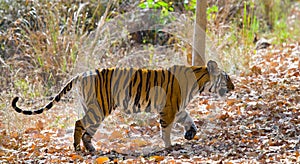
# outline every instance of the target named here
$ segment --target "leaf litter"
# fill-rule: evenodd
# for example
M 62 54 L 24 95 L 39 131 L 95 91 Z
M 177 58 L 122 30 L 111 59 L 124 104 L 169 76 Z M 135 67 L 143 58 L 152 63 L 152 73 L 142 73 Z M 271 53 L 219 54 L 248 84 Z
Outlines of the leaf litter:
M 93 142 L 97 149 L 97 153 L 93 154 L 75 152 L 72 147 L 73 139 L 73 125 L 78 116 L 76 112 L 69 109 L 62 111 L 66 106 L 75 109 L 74 103 L 62 103 L 46 114 L 39 117 L 23 117 L 19 120 L 26 124 L 31 121 L 35 122 L 20 130 L 10 130 L 5 127 L 5 122 L 1 121 L 0 138 L 0 162 L 17 163 L 67 163 L 71 162 L 88 163 L 152 163 L 156 162 L 165 163 L 176 163 L 180 162 L 191 163 L 206 163 L 215 162 L 238 163 L 266 163 L 270 162 L 293 163 L 300 162 L 300 111 L 300 70 L 300 44 L 284 44 L 280 46 L 270 46 L 266 49 L 261 49 L 252 54 L 249 70 L 238 75 L 231 75 L 236 89 L 226 100 L 220 101 L 209 95 L 201 95 L 191 102 L 188 108 L 198 128 L 198 132 L 194 139 L 190 141 L 185 140 L 183 136 L 183 127 L 176 125 L 172 133 L 173 147 L 164 149 L 162 140 L 160 136 L 160 128 L 157 116 L 149 115 L 143 113 L 136 115 L 128 116 L 117 111 L 104 121 L 94 138 Z

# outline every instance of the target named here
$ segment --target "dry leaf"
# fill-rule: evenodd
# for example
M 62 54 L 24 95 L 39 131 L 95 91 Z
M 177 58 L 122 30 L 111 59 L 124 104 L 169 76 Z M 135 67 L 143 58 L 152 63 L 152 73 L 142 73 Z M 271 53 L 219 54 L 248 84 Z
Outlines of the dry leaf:
M 16 140 L 19 136 L 18 132 L 14 131 L 15 132 L 11 132 L 11 134 L 10 134 L 13 139 L 14 137 Z
M 79 155 L 75 154 L 74 153 L 71 157 L 71 158 L 74 162 L 76 160 L 83 161 L 83 157 Z
M 40 120 L 38 120 L 35 125 L 38 130 L 43 130 L 44 128 L 44 123 Z
M 151 156 L 150 159 L 154 159 L 156 163 L 157 162 L 164 160 L 164 156 Z
M 119 138 L 123 138 L 123 135 L 120 131 L 116 130 L 115 131 L 114 130 L 110 136 L 109 135 L 109 140 L 113 140 Z
M 234 105 L 234 103 L 238 100 L 234 99 L 227 99 L 227 105 L 230 106 Z
M 217 118 L 223 120 L 224 120 L 229 117 L 229 114 L 227 112 L 224 114 L 218 115 Z
M 262 74 L 262 72 L 261 68 L 257 66 L 253 66 L 251 69 L 251 70 L 254 74 L 258 75 Z
M 95 160 L 97 164 L 102 164 L 106 162 L 109 162 L 109 158 L 107 157 L 99 157 Z
M 144 140 L 140 139 L 136 139 L 132 140 L 133 143 L 140 147 L 143 146 L 149 145 L 148 144 L 148 142 Z
M 199 140 L 200 139 L 199 136 L 195 135 L 193 139 L 194 140 Z

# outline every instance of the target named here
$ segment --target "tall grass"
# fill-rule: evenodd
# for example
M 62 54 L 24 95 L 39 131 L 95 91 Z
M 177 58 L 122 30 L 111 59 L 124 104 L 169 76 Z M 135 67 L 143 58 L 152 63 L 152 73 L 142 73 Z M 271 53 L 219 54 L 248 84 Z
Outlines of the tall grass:
M 52 86 L 60 86 L 70 77 L 67 77 L 74 67 L 80 46 L 84 37 L 91 29 L 95 28 L 96 22 L 100 17 L 103 8 L 103 4 L 99 3 L 88 2 L 83 4 L 60 1 L 43 1 L 39 2 L 35 1 L 31 1 L 23 5 L 26 11 L 15 21 L 13 26 L 8 29 L 6 42 L 6 46 L 9 46 L 13 53 L 9 54 L 10 59 L 6 61 L 11 67 L 10 71 L 13 76 L 13 83 L 15 88 L 22 93 L 24 97 L 31 97 L 38 94 L 29 94 L 39 92 L 49 97 L 55 89 L 56 92 L 59 89 Z M 89 14 L 90 12 L 94 14 L 91 17 Z
M 15 128 L 22 129 L 27 126 L 33 125 L 37 121 L 28 117 L 22 119 L 22 116 L 14 117 L 15 113 L 11 111 L 11 98 L 17 95 L 27 100 L 22 104 L 23 107 L 38 108 L 50 99 L 37 97 L 53 96 L 70 77 L 77 61 L 78 53 L 79 52 L 83 41 L 89 32 L 94 29 L 105 8 L 103 5 L 96 0 L 88 1 L 82 4 L 78 2 L 53 0 L 55 1 L 21 1 L 18 3 L 12 0 L 0 1 L 0 9 L 4 9 L 5 14 L 2 18 L 8 20 L 7 16 L 12 15 L 7 22 L 8 26 L 1 26 L 0 30 L 1 50 L 0 57 L 5 61 L 0 63 L 0 95 L 3 99 L 0 104 L 0 117 L 8 131 Z M 46 114 L 39 117 L 46 119 Z M 90 16 L 89 13 L 95 13 Z M 65 113 L 60 111 L 58 117 L 60 113 Z
M 297 41 L 297 38 L 292 36 L 300 36 L 296 29 L 292 30 L 288 29 L 288 17 L 293 3 L 289 0 L 280 1 L 280 0 L 261 0 L 257 1 L 243 1 L 240 4 L 232 5 L 234 1 L 227 1 L 219 7 L 223 10 L 217 9 L 214 5 L 208 8 L 208 12 L 212 10 L 217 11 L 216 15 L 212 21 L 208 21 L 209 23 L 207 32 L 210 43 L 211 48 L 209 54 L 212 59 L 215 55 L 219 56 L 219 60 L 227 71 L 231 71 L 236 73 L 243 72 L 248 70 L 252 54 L 255 53 L 255 46 L 254 39 L 257 35 L 260 38 L 264 37 L 268 39 L 272 39 L 272 44 L 279 44 L 290 41 Z M 295 22 L 293 26 L 298 25 Z M 229 18 L 233 18 L 227 22 Z
M 24 96 L 33 97 L 43 95 L 50 96 L 55 91 L 59 90 L 59 86 L 67 80 L 75 65 L 83 61 L 77 62 L 79 55 L 92 54 L 104 54 L 104 59 L 99 60 L 98 63 L 105 62 L 117 63 L 118 58 L 110 54 L 118 52 L 110 49 L 109 46 L 121 41 L 110 39 L 108 35 L 103 35 L 104 37 L 99 39 L 94 35 L 87 36 L 91 33 L 104 32 L 96 29 L 100 19 L 106 8 L 106 4 L 99 3 L 95 0 L 91 1 L 83 1 L 83 3 L 74 3 L 62 1 L 23 1 L 24 10 L 19 10 L 24 14 L 19 16 L 15 21 L 15 25 L 8 29 L 6 44 L 4 49 L 12 49 L 11 53 L 4 53 L 11 59 L 4 61 L 11 67 L 5 71 L 9 71 L 12 77 L 9 81 L 13 83 L 13 87 Z M 231 71 L 235 72 L 247 70 L 251 53 L 253 53 L 254 45 L 253 41 L 255 34 L 262 36 L 275 37 L 279 39 L 273 39 L 278 43 L 282 43 L 295 36 L 289 29 L 286 23 L 288 15 L 288 9 L 291 3 L 290 0 L 279 1 L 281 0 L 238 1 L 242 2 L 240 6 L 233 0 L 228 1 L 224 1 L 222 5 L 218 4 L 214 4 L 207 9 L 208 15 L 208 28 L 207 33 L 208 43 L 207 48 L 212 59 L 215 59 L 222 62 L 226 71 Z M 161 7 L 165 7 L 167 11 L 176 10 L 172 3 L 159 3 L 163 1 L 157 1 L 157 4 L 161 4 Z M 91 47 L 85 48 L 85 42 L 93 42 Z M 106 15 L 117 15 L 122 14 L 112 11 Z M 194 7 L 190 5 L 186 12 L 194 11 Z M 153 1 L 144 1 L 140 3 L 149 5 Z M 150 65 L 154 62 L 152 54 L 150 56 Z M 235 15 L 231 16 L 232 8 L 236 10 Z M 170 31 L 178 30 L 173 27 Z M 93 58 L 90 60 L 97 60 L 100 58 Z M 12 5 L 21 6 L 12 2 Z M 236 5 L 236 8 L 231 7 Z M 103 19 L 107 21 L 110 19 Z

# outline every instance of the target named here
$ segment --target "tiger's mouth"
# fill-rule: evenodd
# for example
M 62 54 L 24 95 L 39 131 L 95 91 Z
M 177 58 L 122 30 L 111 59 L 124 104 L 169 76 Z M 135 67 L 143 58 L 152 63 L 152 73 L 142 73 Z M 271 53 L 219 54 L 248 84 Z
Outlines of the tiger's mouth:
M 231 88 L 224 87 L 222 88 L 221 88 L 215 92 L 215 93 L 221 97 L 229 96 L 226 94 L 230 93 L 232 93 L 230 92 L 234 90 Z

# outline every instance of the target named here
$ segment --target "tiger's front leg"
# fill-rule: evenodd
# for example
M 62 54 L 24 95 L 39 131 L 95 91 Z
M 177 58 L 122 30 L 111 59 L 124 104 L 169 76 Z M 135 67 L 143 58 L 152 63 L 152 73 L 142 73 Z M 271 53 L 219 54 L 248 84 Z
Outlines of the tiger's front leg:
M 193 120 L 189 114 L 188 115 L 187 111 L 184 110 L 179 112 L 176 115 L 176 122 L 177 122 L 184 126 L 185 132 L 184 136 L 185 138 L 185 139 L 189 140 L 193 139 L 197 132 L 197 129 L 195 124 Z
M 174 110 L 169 106 L 170 107 L 166 107 L 159 113 L 161 118 L 160 121 L 160 122 L 162 129 L 162 138 L 164 141 L 164 143 L 166 148 L 171 146 L 171 130 L 173 126 L 174 118 L 175 120 L 176 109 Z
M 170 124 L 166 127 L 164 127 L 166 128 L 162 127 L 162 138 L 164 142 L 166 148 L 171 146 L 171 130 L 173 126 L 173 123 Z

